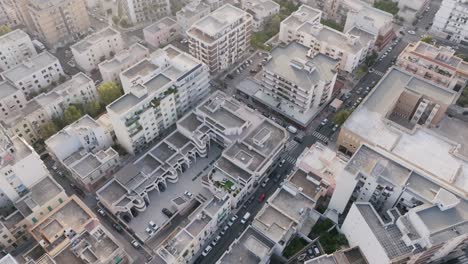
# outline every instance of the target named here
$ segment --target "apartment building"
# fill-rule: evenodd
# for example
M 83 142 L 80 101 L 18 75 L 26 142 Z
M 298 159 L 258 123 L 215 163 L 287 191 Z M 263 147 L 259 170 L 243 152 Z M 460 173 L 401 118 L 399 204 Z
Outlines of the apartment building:
M 210 8 L 211 12 L 212 12 L 219 8 L 223 6 L 226 2 L 225 0 L 203 0 L 206 4 L 210 6 Z
M 98 263 L 131 263 L 133 261 L 125 251 L 123 247 L 117 240 L 99 221 L 97 217 L 80 199 L 75 196 L 71 196 L 57 207 L 44 216 L 44 218 L 29 229 L 30 234 L 39 244 L 45 252 L 43 256 L 57 263 L 71 263 L 75 262 Z
M 216 263 L 216 264 L 229 263 L 268 263 L 275 247 L 275 243 L 266 237 L 260 232 L 250 226 L 244 230 L 240 236 L 235 238 L 233 242 L 228 249 Z
M 97 69 L 99 63 L 111 58 L 120 51 L 124 49 L 124 44 L 120 32 L 110 27 L 107 27 L 90 35 L 84 39 L 76 43 L 70 47 L 72 53 L 78 67 L 79 67 L 86 72 L 90 72 L 94 69 Z
M 10 215 L 0 217 L 0 228 L 2 236 L 0 238 L 0 244 L 5 251 L 10 252 L 26 243 L 30 237 L 27 230 L 43 218 L 43 216 L 58 206 L 67 199 L 67 196 L 64 189 L 50 176 L 45 176 L 33 184 L 25 195 L 20 198 L 13 204 L 15 209 Z
M 399 10 L 397 15 L 403 19 L 405 23 L 409 23 L 408 24 L 412 23 L 418 19 L 425 11 L 425 10 L 429 5 L 430 1 L 426 0 L 399 0 L 398 2 L 398 6 Z
M 16 12 L 14 1 L 12 0 L 4 0 L 0 1 L 0 24 L 5 25 L 11 28 L 13 28 L 19 26 L 22 22 L 20 17 L 18 17 L 17 10 Z
M 209 84 L 209 75 L 207 66 L 191 56 L 170 45 L 151 54 L 149 58 L 143 60 L 120 74 L 122 84 L 125 94 L 107 107 L 108 113 L 114 128 L 117 139 L 120 145 L 129 152 L 133 154 L 160 135 L 160 133 L 175 123 L 178 118 L 195 106 L 207 95 Z
M 279 39 L 285 43 L 289 43 L 296 41 L 311 49 L 316 53 L 324 54 L 333 58 L 339 61 L 338 69 L 343 72 L 350 73 L 354 71 L 365 59 L 368 53 L 372 50 L 376 37 L 372 34 L 355 27 L 351 28 L 343 33 L 324 25 L 320 24 L 321 15 L 321 11 L 317 10 L 303 4 L 298 10 L 293 13 L 287 18 L 281 22 L 280 27 Z
M 379 50 L 382 49 L 396 37 L 396 35 L 393 29 L 393 15 L 374 7 L 368 3 L 358 0 L 345 0 L 343 3 L 343 7 L 346 11 L 346 21 L 344 29 L 344 32 L 349 32 L 352 28 L 356 28 L 376 36 L 374 47 Z
M 48 88 L 54 86 L 58 83 L 62 76 L 65 77 L 62 67 L 58 59 L 47 51 L 45 51 L 15 66 L 8 70 L 1 73 L 2 78 L 8 81 L 23 92 L 28 99 L 32 97 L 31 93 L 36 95 L 42 89 Z
M 186 32 L 194 23 L 210 13 L 211 10 L 209 5 L 203 2 L 199 1 L 192 1 L 186 5 L 180 10 L 176 13 L 177 24 L 179 24 L 180 28 L 180 33 L 184 35 L 186 34 Z
M 41 132 L 42 126 L 51 121 L 55 118 L 62 117 L 64 110 L 71 104 L 85 104 L 98 98 L 97 90 L 92 79 L 83 73 L 78 73 L 69 80 L 63 83 L 52 90 L 46 93 L 41 94 L 28 102 L 24 107 L 17 111 L 7 119 L 1 121 L 11 134 L 18 135 L 26 140 L 28 143 L 33 144 L 42 137 Z
M 447 39 L 455 43 L 459 43 L 463 45 L 468 45 L 468 39 L 467 16 L 468 8 L 465 2 L 461 1 L 453 0 L 443 0 L 440 5 L 439 9 L 435 15 L 432 26 L 430 31 L 438 36 L 442 38 Z
M 337 76 L 337 69 L 338 61 L 319 53 L 315 53 L 304 46 L 296 42 L 292 42 L 286 46 L 277 47 L 272 50 L 270 58 L 263 67 L 261 74 L 261 82 L 258 90 L 254 92 L 253 98 L 297 124 L 301 126 L 306 126 L 318 112 L 320 108 L 331 100 Z
M 240 60 L 246 53 L 250 45 L 250 39 L 253 28 L 253 19 L 251 14 L 229 4 L 226 4 L 201 19 L 191 26 L 186 32 L 189 40 L 189 50 L 191 55 L 209 66 L 210 74 L 214 74 L 228 68 Z
M 121 4 L 124 12 L 130 23 L 135 24 L 139 24 L 145 22 L 157 20 L 164 17 L 171 15 L 171 6 L 169 0 L 123 0 Z
M 146 42 L 154 47 L 158 48 L 162 45 L 169 43 L 179 36 L 180 29 L 179 25 L 175 19 L 169 17 L 165 17 L 144 28 L 143 31 L 144 38 Z
M 288 134 L 286 130 L 258 113 L 218 90 L 196 108 L 177 122 L 177 129 L 162 139 L 152 148 L 116 173 L 113 178 L 95 193 L 100 201 L 110 212 L 128 223 L 142 241 L 150 241 L 154 234 L 148 234 L 142 226 L 140 217 L 149 218 L 148 213 L 156 225 L 163 227 L 170 224 L 171 216 L 160 212 L 165 208 L 175 215 L 182 214 L 191 221 L 185 227 L 177 228 L 158 245 L 157 254 L 169 263 L 188 256 L 193 256 L 194 252 L 185 252 L 188 245 L 193 244 L 197 251 L 229 214 L 231 209 L 237 207 L 240 201 L 245 198 L 248 192 L 252 192 L 254 183 L 259 182 L 272 171 L 287 140 Z M 196 174 L 192 171 L 202 168 L 214 163 L 214 169 L 207 171 L 209 175 L 188 176 Z M 196 207 L 193 203 L 204 209 L 190 209 Z M 168 249 L 166 245 L 176 248 L 177 250 Z M 195 220 L 194 215 L 204 216 Z
M 396 62 L 396 65 L 418 76 L 435 83 L 448 89 L 458 91 L 464 88 L 467 83 L 468 77 L 468 63 L 455 55 L 455 51 L 452 47 L 444 46 L 437 47 L 427 43 L 419 41 L 415 43 L 410 43 L 400 54 Z
M 342 249 L 335 252 L 331 254 L 324 254 L 320 256 L 311 259 L 304 262 L 306 264 L 315 264 L 332 263 L 349 264 L 358 263 L 367 264 L 368 262 L 364 256 L 363 256 L 362 252 L 359 247 L 351 247 L 353 248 Z
M 280 5 L 272 0 L 247 0 L 242 2 L 242 8 L 251 14 L 253 18 L 253 31 L 262 31 L 265 24 L 265 22 L 274 15 L 279 13 L 280 9 Z
M 26 194 L 32 185 L 33 185 L 40 179 L 49 174 L 38 154 L 34 151 L 32 147 L 25 142 L 22 138 L 15 136 L 10 138 L 2 128 L 0 152 L 1 159 L 0 170 L 2 177 L 0 177 L 1 194 L 0 203 L 1 214 L 8 212 L 13 202 L 19 201 L 17 200 Z
M 92 191 L 98 185 L 106 180 L 109 176 L 115 172 L 120 164 L 118 153 L 111 147 L 113 143 L 111 134 L 95 120 L 86 114 L 78 120 L 64 128 L 60 131 L 45 141 L 46 147 L 50 154 L 65 168 L 70 172 L 72 177 L 82 186 L 88 191 Z
M 30 16 L 33 23 L 34 30 L 42 41 L 50 48 L 54 48 L 59 47 L 76 40 L 89 30 L 90 22 L 86 7 L 85 1 L 81 0 L 29 0 L 26 5 L 28 9 L 26 15 Z
M 451 255 L 466 245 L 468 234 L 466 227 L 467 222 L 466 203 L 467 192 L 465 171 L 467 154 L 463 147 L 466 143 L 459 133 L 468 127 L 464 121 L 445 115 L 447 107 L 455 102 L 457 93 L 400 69 L 391 68 L 359 107 L 355 110 L 342 127 L 336 143 L 340 151 L 353 155 L 343 171 L 336 179 L 336 187 L 328 208 L 344 215 L 349 212 L 341 228 L 352 246 L 358 245 L 370 263 L 394 263 L 400 261 L 411 263 L 429 263 Z
M 0 82 L 0 107 L 2 120 L 8 119 L 9 117 L 13 115 L 27 105 L 27 100 L 22 91 L 7 81 L 2 81 L 4 82 Z
M 2 36 L 0 36 L 0 68 L 4 71 L 8 70 L 17 65 L 37 55 L 37 53 L 34 47 L 28 34 L 21 30 L 17 29 Z
M 129 68 L 133 65 L 149 55 L 149 50 L 145 47 L 139 43 L 135 43 L 130 47 L 119 52 L 112 58 L 104 61 L 98 64 L 98 67 L 104 82 L 112 81 L 113 82 L 120 82 L 119 74 Z

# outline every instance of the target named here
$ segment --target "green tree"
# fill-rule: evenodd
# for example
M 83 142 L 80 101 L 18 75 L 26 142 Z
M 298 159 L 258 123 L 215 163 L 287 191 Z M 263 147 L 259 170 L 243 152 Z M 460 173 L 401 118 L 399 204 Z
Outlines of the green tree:
M 53 122 L 48 122 L 50 123 L 47 123 L 41 127 L 41 135 L 43 139 L 46 139 L 53 135 L 59 131 L 59 127 Z
M 321 19 L 321 24 L 325 25 L 336 30 L 343 32 L 344 28 L 345 27 L 341 24 L 337 23 L 334 21 L 333 20 Z
M 374 7 L 376 8 L 392 14 L 392 15 L 396 15 L 397 14 L 399 10 L 398 5 L 397 3 L 390 0 L 382 0 L 374 3 Z
M 75 105 L 70 105 L 64 112 L 64 121 L 67 125 L 72 123 L 79 119 L 83 114 L 82 113 Z
M 103 112 L 103 108 L 100 102 L 96 100 L 94 100 L 85 105 L 85 112 L 94 118 L 98 116 Z
M 333 116 L 333 121 L 335 124 L 342 125 L 347 119 L 351 114 L 353 112 L 347 109 L 343 109 L 336 113 L 334 117 Z
M 98 91 L 99 96 L 102 103 L 107 106 L 109 104 L 121 96 L 123 93 L 120 87 L 117 83 L 113 82 L 104 82 L 99 86 Z
M 370 67 L 370 66 L 374 65 L 377 60 L 378 56 L 378 53 L 375 51 L 373 51 L 371 55 L 369 55 L 366 59 L 366 65 Z
M 115 25 L 118 25 L 120 20 L 120 17 L 116 16 L 114 16 L 113 15 L 112 20 Z
M 5 25 L 1 25 L 0 28 L 0 36 L 1 36 L 8 33 L 12 31 L 11 28 Z
M 432 36 L 428 35 L 424 36 L 421 38 L 422 43 L 423 42 L 431 44 L 429 43 L 431 43 L 433 39 Z

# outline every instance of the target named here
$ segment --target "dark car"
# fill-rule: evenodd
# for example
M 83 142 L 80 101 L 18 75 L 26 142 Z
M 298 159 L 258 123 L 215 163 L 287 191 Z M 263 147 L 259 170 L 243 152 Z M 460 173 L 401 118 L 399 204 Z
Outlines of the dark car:
M 167 208 L 163 208 L 162 211 L 166 216 L 170 218 L 171 217 L 175 214 L 168 209 Z
M 114 229 L 120 233 L 123 232 L 123 228 L 118 224 L 115 223 L 112 225 Z

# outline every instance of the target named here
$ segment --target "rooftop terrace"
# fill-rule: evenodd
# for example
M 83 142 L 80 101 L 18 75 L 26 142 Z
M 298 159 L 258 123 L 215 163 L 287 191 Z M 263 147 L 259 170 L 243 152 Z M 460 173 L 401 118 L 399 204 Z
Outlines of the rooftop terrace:
M 91 47 L 95 44 L 108 38 L 108 37 L 115 36 L 120 38 L 120 32 L 117 31 L 110 27 L 107 27 L 103 29 L 90 35 L 84 39 L 78 42 L 70 47 L 72 50 L 75 50 L 80 53 L 85 52 Z
M 22 63 L 17 65 L 9 70 L 3 72 L 2 75 L 3 76 L 14 83 L 24 78 L 29 76 L 34 73 L 39 71 L 48 66 L 55 63 L 58 65 L 60 64 L 57 58 L 51 54 L 49 52 L 45 51 L 30 59 Z

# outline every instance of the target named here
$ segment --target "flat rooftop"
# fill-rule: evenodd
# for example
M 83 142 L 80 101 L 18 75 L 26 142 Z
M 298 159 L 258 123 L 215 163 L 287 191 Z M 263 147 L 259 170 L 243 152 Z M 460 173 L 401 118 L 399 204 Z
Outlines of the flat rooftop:
M 422 210 L 415 212 L 428 229 L 431 234 L 437 233 L 446 229 L 450 229 L 455 228 L 460 225 L 468 222 L 468 202 L 462 200 L 458 205 L 450 209 L 442 211 L 435 205 Z
M 159 91 L 163 88 L 166 87 L 167 84 L 171 83 L 171 79 L 167 77 L 163 74 L 159 74 L 157 75 L 145 83 L 144 85 L 148 90 L 149 93 L 151 93 Z
M 132 79 L 138 76 L 145 76 L 153 72 L 160 67 L 153 63 L 148 59 L 144 59 L 139 62 L 121 73 L 124 76 L 130 79 Z
M 110 37 L 115 36 L 120 38 L 120 32 L 117 31 L 110 27 L 107 27 L 103 29 L 90 35 L 84 39 L 71 46 L 70 48 L 75 50 L 81 53 L 86 51 L 95 44 L 101 41 L 105 40 Z
M 208 15 L 202 18 L 195 23 L 188 31 L 188 33 L 205 41 L 209 42 L 213 42 L 218 38 L 217 34 L 219 34 L 226 28 L 235 23 L 241 19 L 248 16 L 248 13 L 230 4 L 225 4 L 225 5 L 217 9 Z
M 44 51 L 36 56 L 29 59 L 20 64 L 17 65 L 9 70 L 3 72 L 2 75 L 7 79 L 15 83 L 20 80 L 31 75 L 32 74 L 37 72 L 55 63 L 58 65 L 60 64 L 57 58 L 48 52 Z
M 331 58 L 322 54 L 318 54 L 312 58 L 307 56 L 308 48 L 296 42 L 292 42 L 285 47 L 280 46 L 273 49 L 271 53 L 271 58 L 264 67 L 264 69 L 280 76 L 296 84 L 302 88 L 310 91 L 319 81 L 328 82 L 332 80 L 336 74 L 335 68 L 338 62 Z
M 300 191 L 296 190 L 285 184 L 276 193 L 273 197 L 269 199 L 269 205 L 273 206 L 282 212 L 295 221 L 299 222 L 301 218 L 301 214 L 308 209 L 313 209 L 315 206 L 315 202 L 301 193 Z
M 262 122 L 257 125 L 253 131 L 252 131 L 244 138 L 243 143 L 251 147 L 264 156 L 268 157 L 274 153 L 284 142 L 289 136 L 285 129 L 280 126 L 272 121 L 268 119 L 263 119 Z
M 220 260 L 221 263 L 232 264 L 256 264 L 258 263 L 267 256 L 268 256 L 273 247 L 274 247 L 275 243 L 253 228 L 250 225 L 244 232 L 239 239 L 232 244 L 231 245 L 228 251 L 224 253 Z
M 370 204 L 355 203 L 355 205 L 371 230 L 387 254 L 390 260 L 404 255 L 412 252 L 413 248 L 405 245 L 404 241 L 402 239 L 402 234 L 396 225 L 392 224 L 388 226 L 384 227 L 380 218 Z
M 112 59 L 108 60 L 105 61 L 99 64 L 99 68 L 104 70 L 105 71 L 111 71 L 120 69 L 124 66 L 129 64 L 129 63 L 133 62 L 135 57 L 139 58 L 149 53 L 149 50 L 145 47 L 139 43 L 135 43 L 127 49 L 121 51 L 116 54 Z
M 166 30 L 176 24 L 177 24 L 177 21 L 169 17 L 165 17 L 148 26 L 142 30 L 151 33 L 155 33 L 161 30 L 161 29 L 165 29 Z
M 306 173 L 306 172 L 300 169 L 296 169 L 293 173 L 289 179 L 290 183 L 294 185 L 297 188 L 302 188 L 302 192 L 306 195 L 311 199 L 315 199 L 315 197 L 317 194 L 321 184 L 321 178 L 315 175 L 310 173 Z
M 338 48 L 345 50 L 351 53 L 355 53 L 359 51 L 365 47 L 358 41 L 352 44 L 348 41 L 348 36 L 344 33 L 327 26 L 320 24 L 318 21 L 313 23 L 309 22 L 304 23 L 298 30 L 299 32 L 303 32 L 314 36 L 320 41 L 328 43 L 329 45 L 333 45 Z
M 1 82 L 0 83 L 0 99 L 2 99 L 12 95 L 19 91 L 16 87 L 9 82 L 7 81 L 3 81 Z
M 0 45 L 2 45 L 8 43 L 15 42 L 22 39 L 23 38 L 29 38 L 29 35 L 25 32 L 23 30 L 17 29 L 1 36 L 0 37 Z
M 112 204 L 118 201 L 124 197 L 127 193 L 127 191 L 118 180 L 112 179 L 105 187 L 98 190 L 97 193 L 98 195 L 102 196 L 104 200 L 110 204 Z
M 119 114 L 123 114 L 142 101 L 147 96 L 138 97 L 136 96 L 132 93 L 126 93 L 117 99 L 109 105 L 108 106 L 109 109 Z
M 22 197 L 15 204 L 16 208 L 20 211 L 23 216 L 26 217 L 31 214 L 33 209 L 37 206 L 42 206 L 49 202 L 52 198 L 56 197 L 59 193 L 64 192 L 61 186 L 48 176 L 46 176 L 40 180 L 36 183 L 30 188 L 29 193 Z
M 307 21 L 316 21 L 314 20 L 320 21 L 320 18 L 322 14 L 322 11 L 318 9 L 313 8 L 307 5 L 301 5 L 298 10 L 293 13 L 287 18 L 280 23 L 285 24 L 289 27 L 297 30 L 297 28 Z

